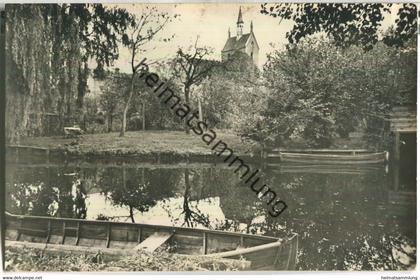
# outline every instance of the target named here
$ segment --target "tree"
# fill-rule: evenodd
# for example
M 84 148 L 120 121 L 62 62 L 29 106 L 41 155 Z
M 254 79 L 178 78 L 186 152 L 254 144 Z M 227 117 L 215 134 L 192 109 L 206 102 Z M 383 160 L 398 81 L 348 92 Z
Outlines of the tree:
M 88 59 L 95 59 L 99 67 L 107 65 L 118 56 L 118 39 L 128 24 L 129 14 L 125 9 L 113 8 L 106 8 L 100 4 L 77 4 L 73 5 L 63 4 L 44 4 L 42 5 L 10 5 L 6 7 L 7 17 L 6 25 L 8 30 L 6 39 L 7 87 L 8 96 L 7 113 L 7 139 L 11 142 L 18 142 L 21 135 L 42 135 L 46 133 L 45 118 L 49 113 L 58 114 L 60 127 L 76 119 L 80 121 L 84 114 L 83 101 L 86 91 L 87 74 L 89 74 Z
M 127 76 L 118 72 L 110 73 L 104 84 L 100 89 L 104 92 L 100 97 L 99 101 L 102 109 L 106 112 L 107 120 L 108 132 L 112 131 L 114 117 L 122 111 L 121 107 L 123 105 L 121 101 L 123 99 L 124 93 L 128 91 L 130 80 Z
M 52 7 L 52 16 L 54 32 L 59 36 L 72 36 L 71 40 L 73 48 L 78 51 L 78 57 L 80 61 L 76 66 L 77 76 L 77 88 L 76 107 L 80 117 L 79 121 L 83 118 L 85 113 L 83 101 L 87 90 L 87 80 L 90 73 L 88 63 L 89 59 L 95 60 L 97 67 L 97 71 L 103 69 L 104 66 L 109 66 L 111 62 L 119 57 L 118 43 L 119 39 L 130 23 L 131 16 L 125 9 L 104 7 L 102 4 L 77 4 L 65 5 L 65 4 L 60 7 L 56 6 Z M 59 32 L 65 35 L 58 35 Z
M 247 103 L 249 99 L 247 98 L 250 93 L 248 89 L 252 89 L 259 88 L 259 71 L 251 59 L 247 54 L 240 52 L 236 52 L 230 56 L 229 60 L 213 64 L 213 67 L 208 75 L 193 89 L 197 93 L 191 99 L 195 102 L 194 97 L 198 100 L 197 96 L 200 95 L 201 102 L 203 109 L 203 116 L 206 120 L 207 124 L 212 127 L 225 128 L 234 128 L 241 119 L 236 113 L 246 112 L 250 109 L 243 107 L 243 102 Z
M 58 102 L 58 110 L 61 121 L 61 126 L 69 122 L 80 122 L 85 118 L 84 99 L 87 88 L 87 81 L 90 71 L 88 65 L 88 60 L 93 59 L 97 64 L 97 69 L 102 69 L 104 65 L 109 66 L 112 61 L 118 58 L 118 40 L 129 23 L 130 19 L 130 15 L 125 9 L 104 7 L 102 4 L 74 4 L 70 5 L 65 4 L 61 5 L 43 5 L 44 18 L 48 19 L 49 24 L 51 28 L 52 53 L 51 58 L 52 72 L 59 75 L 53 83 L 58 83 L 58 87 L 53 87 L 53 90 L 58 90 L 61 98 Z M 70 120 L 65 120 L 70 116 Z
M 167 12 L 160 12 L 157 7 L 145 6 L 139 16 L 133 16 L 130 27 L 127 33 L 123 36 L 122 41 L 123 45 L 129 49 L 131 57 L 130 63 L 131 69 L 131 76 L 130 87 L 127 96 L 126 96 L 124 108 L 122 114 L 122 124 L 120 134 L 120 138 L 125 135 L 127 120 L 127 113 L 131 103 L 135 89 L 135 85 L 138 73 L 146 69 L 142 69 L 142 63 L 139 58 L 144 52 L 145 45 L 149 43 L 158 33 L 162 31 L 167 24 L 173 19 Z M 164 38 L 163 41 L 167 41 L 171 38 Z M 173 18 L 178 17 L 175 14 Z
M 183 89 L 185 101 L 185 104 L 191 108 L 190 99 L 190 95 L 192 86 L 200 84 L 203 79 L 209 74 L 214 65 L 215 64 L 205 59 L 211 54 L 211 50 L 207 47 L 198 47 L 198 36 L 195 44 L 186 51 L 179 49 L 173 63 L 174 67 L 173 73 L 177 80 L 183 85 Z M 188 135 L 189 131 L 189 127 L 187 123 L 187 119 L 185 119 L 185 131 Z
M 271 121 L 264 113 L 268 106 L 269 98 L 269 92 L 264 84 L 264 80 L 260 79 L 251 84 L 235 84 L 233 88 L 236 92 L 234 105 L 232 107 L 232 114 L 231 121 L 233 129 L 239 133 L 242 140 L 246 140 L 250 139 L 257 142 L 260 146 L 260 149 L 264 150 L 266 145 L 274 142 L 273 134 L 271 134 Z
M 396 4 L 366 3 L 355 3 L 351 4 L 343 3 L 313 3 L 297 4 L 278 3 L 274 4 L 261 4 L 261 13 L 276 18 L 291 20 L 295 22 L 293 28 L 286 36 L 291 44 L 297 43 L 306 36 L 314 34 L 321 31 L 325 32 L 334 39 L 335 44 L 342 46 L 357 45 L 361 46 L 367 50 L 372 49 L 373 45 L 380 41 L 378 31 L 385 18 L 385 15 L 391 13 L 391 9 Z M 394 24 L 397 32 L 393 34 L 389 34 L 382 39 L 388 46 L 402 46 L 417 34 L 417 11 L 415 3 L 408 3 L 399 5 L 398 16 Z
M 264 68 L 264 75 L 269 92 L 267 107 L 261 114 L 265 123 L 267 138 L 270 134 L 277 144 L 284 144 L 286 140 L 297 139 L 302 139 L 310 146 L 327 147 L 332 143 L 332 139 L 338 136 L 345 137 L 357 128 L 366 129 L 368 133 L 378 133 L 369 129 L 364 123 L 370 122 L 374 119 L 383 119 L 390 111 L 393 105 L 406 103 L 415 91 L 415 64 L 401 61 L 402 57 L 411 52 L 411 59 L 416 58 L 416 53 L 411 51 L 412 48 L 397 49 L 378 42 L 370 52 L 365 52 L 362 48 L 354 46 L 344 49 L 336 46 L 327 39 L 305 39 L 283 51 L 276 51 L 269 55 L 267 63 Z M 411 80 L 412 85 L 408 82 L 407 79 Z

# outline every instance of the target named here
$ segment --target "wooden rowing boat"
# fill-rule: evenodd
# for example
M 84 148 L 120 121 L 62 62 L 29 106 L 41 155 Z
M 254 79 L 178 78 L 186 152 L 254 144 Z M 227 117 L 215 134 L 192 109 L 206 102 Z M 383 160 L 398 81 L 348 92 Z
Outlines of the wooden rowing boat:
M 273 237 L 202 229 L 189 228 L 144 224 L 103 221 L 33 216 L 14 215 L 6 212 L 6 242 L 29 242 L 26 244 L 44 244 L 44 246 L 59 247 L 65 250 L 67 246 L 71 251 L 75 247 L 89 250 L 96 249 L 105 252 L 118 249 L 127 252 L 134 253 L 140 249 L 152 252 L 162 246 L 167 245 L 172 253 L 188 255 L 201 255 L 231 259 L 244 259 L 250 262 L 250 270 L 294 270 L 297 259 L 298 241 L 297 233 L 286 239 L 281 239 Z
M 352 164 L 348 165 L 342 164 L 323 164 L 301 163 L 286 163 L 276 162 L 274 163 L 269 163 L 267 164 L 272 172 L 281 174 L 286 173 L 292 173 L 315 174 L 335 174 L 339 175 L 348 174 L 357 175 L 370 173 L 375 172 L 387 172 L 387 166 L 378 164 L 372 165 L 360 165 Z
M 277 157 L 281 162 L 300 163 L 323 164 L 330 164 L 334 165 L 338 164 L 342 165 L 363 164 L 372 164 L 385 163 L 388 159 L 388 152 L 370 152 L 363 150 L 303 150 L 301 151 L 278 151 L 276 157 L 275 154 L 270 154 L 271 158 Z

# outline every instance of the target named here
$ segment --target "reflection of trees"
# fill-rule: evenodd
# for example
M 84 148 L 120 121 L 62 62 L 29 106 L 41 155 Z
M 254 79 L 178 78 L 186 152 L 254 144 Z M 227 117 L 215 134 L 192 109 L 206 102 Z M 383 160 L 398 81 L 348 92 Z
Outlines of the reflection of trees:
M 49 206 L 57 199 L 57 193 L 53 191 L 50 187 L 40 184 L 37 186 L 25 183 L 17 183 L 12 186 L 7 187 L 9 190 L 7 194 L 6 205 L 6 210 L 13 213 L 25 215 L 25 214 L 36 215 L 40 215 L 44 216 L 53 214 Z
M 377 236 L 362 234 L 360 235 L 354 240 L 352 249 L 347 251 L 345 258 L 345 265 L 339 269 L 370 270 L 390 270 L 409 269 L 415 264 L 416 256 L 415 250 L 411 251 L 409 248 L 413 245 L 411 241 L 406 238 L 398 234 L 392 235 L 384 233 Z M 403 256 L 403 260 L 399 258 Z
M 408 206 L 400 205 L 404 212 L 396 214 L 388 203 L 386 180 L 382 173 L 371 173 L 360 175 L 332 174 L 276 174 L 268 170 L 261 171 L 266 175 L 264 181 L 288 204 L 288 209 L 275 219 L 271 217 L 252 191 L 241 183 L 231 170 L 208 168 L 197 169 L 127 168 L 123 167 L 92 170 L 76 170 L 76 174 L 71 176 L 63 176 L 63 174 L 75 173 L 74 168 L 62 167 L 58 168 L 19 168 L 7 171 L 6 204 L 7 210 L 17 214 L 48 215 L 85 218 L 86 214 L 85 194 L 96 184 L 114 204 L 129 208 L 134 221 L 135 211 L 145 212 L 159 201 L 175 196 L 175 191 L 182 197 L 178 207 L 182 209 L 181 219 L 186 226 L 193 227 L 198 225 L 225 230 L 241 231 L 240 224 L 246 223 L 249 233 L 259 233 L 280 237 L 296 231 L 299 235 L 299 269 L 305 270 L 390 269 L 406 269 L 411 264 L 402 264 L 395 252 L 415 261 L 415 252 L 409 248 L 415 248 L 415 210 L 411 214 Z M 225 216 L 225 221 L 214 221 L 199 210 L 199 202 L 212 197 L 220 197 L 220 206 Z M 172 204 L 168 210 L 170 217 L 174 213 Z M 107 219 L 111 213 L 104 213 Z
M 49 172 L 47 181 L 50 186 L 57 191 L 57 210 L 55 215 L 59 217 L 78 218 L 86 218 L 86 206 L 85 202 L 86 196 L 86 192 L 84 189 L 84 184 L 82 179 L 80 179 L 81 173 L 73 168 L 54 168 Z
M 215 228 L 221 230 L 240 231 L 239 227 L 241 223 L 245 223 L 247 227 L 247 232 L 250 232 L 252 221 L 262 210 L 261 206 L 254 193 L 246 188 L 239 180 L 232 170 L 219 170 L 212 168 L 204 168 L 202 169 L 184 169 L 184 176 L 185 190 L 183 193 L 183 206 L 182 210 L 184 224 L 190 227 L 200 224 L 208 228 Z M 225 216 L 225 221 L 210 221 L 210 216 L 201 212 L 198 206 L 198 202 L 213 197 L 219 197 L 220 201 L 220 207 Z
M 79 180 L 77 172 L 71 176 L 65 176 L 64 174 L 72 173 L 75 170 L 66 168 L 24 168 L 18 167 L 12 170 L 13 172 L 9 173 L 7 179 L 7 195 L 6 204 L 7 210 L 16 213 L 28 215 L 51 216 L 78 218 L 86 218 L 86 206 L 85 202 L 86 196 L 86 191 L 84 190 L 83 181 Z
M 188 169 L 184 169 L 184 173 L 185 191 L 183 195 L 183 210 L 182 214 L 184 214 L 184 221 L 183 225 L 187 225 L 189 227 L 194 227 L 197 223 L 203 225 L 208 228 L 210 227 L 210 223 L 208 215 L 202 213 L 198 208 L 191 205 L 191 190 L 190 177 L 190 173 Z M 195 171 L 194 174 L 198 174 Z
M 86 219 L 87 214 L 86 201 L 85 203 L 87 192 L 86 194 L 86 190 L 84 186 L 84 182 L 79 180 L 75 180 L 77 181 L 72 186 L 76 188 L 75 189 L 76 194 L 73 200 L 75 217 L 81 219 Z
M 246 225 L 246 233 L 256 233 L 252 226 L 253 224 L 253 220 L 260 215 L 264 211 L 262 202 L 258 200 L 256 195 L 249 187 L 239 180 L 232 170 L 227 170 L 227 175 L 219 177 L 220 185 L 224 187 L 219 190 L 220 201 L 220 205 L 225 216 L 226 220 L 225 224 L 223 228 L 224 229 L 236 231 L 240 231 L 240 225 L 241 223 Z
M 387 204 L 387 188 L 382 174 L 350 175 L 307 174 L 298 176 L 287 174 L 271 177 L 270 186 L 276 186 L 276 193 L 286 201 L 289 207 L 284 213 L 277 218 L 273 218 L 266 214 L 266 221 L 257 226 L 270 235 L 277 235 L 282 232 L 296 232 L 300 234 L 299 268 L 305 270 L 317 269 L 321 270 L 376 269 L 390 269 L 398 267 L 391 253 L 392 247 L 405 247 L 401 244 L 409 244 L 408 239 L 403 240 L 394 237 L 399 235 L 401 231 L 389 223 L 389 210 Z M 413 241 L 410 244 L 415 247 Z
M 132 222 L 135 223 L 134 214 L 135 209 L 141 213 L 146 212 L 160 200 L 170 196 L 173 192 L 172 178 L 173 176 L 170 171 L 166 174 L 160 170 L 162 173 L 141 168 L 128 168 L 123 167 L 119 168 L 110 168 L 104 169 L 100 176 L 99 183 L 101 190 L 107 197 L 111 199 L 112 203 L 116 205 L 129 207 L 129 216 Z
M 13 165 L 8 165 L 6 172 L 6 210 L 18 214 L 49 215 L 49 207 L 56 198 L 56 193 L 51 190 L 49 185 L 44 183 L 43 177 L 46 177 L 45 170 L 39 170 L 23 168 Z

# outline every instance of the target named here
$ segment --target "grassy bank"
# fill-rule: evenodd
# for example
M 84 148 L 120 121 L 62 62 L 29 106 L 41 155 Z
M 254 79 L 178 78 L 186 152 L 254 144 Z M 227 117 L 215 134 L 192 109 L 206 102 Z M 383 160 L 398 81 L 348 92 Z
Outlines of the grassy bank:
M 119 137 L 119 133 L 93 134 L 87 134 L 78 139 L 67 139 L 60 136 L 54 137 L 29 137 L 21 139 L 20 145 L 48 148 L 53 151 L 64 152 L 77 155 L 142 155 L 162 153 L 167 154 L 190 155 L 210 155 L 211 151 L 210 147 L 220 140 L 224 141 L 229 147 L 239 154 L 248 154 L 257 148 L 256 144 L 242 142 L 240 137 L 230 132 L 217 132 L 217 137 L 213 144 L 208 146 L 202 141 L 201 137 L 196 135 L 192 132 L 188 136 L 185 132 L 179 131 L 138 131 L 134 132 L 127 132 L 125 137 Z
M 59 255 L 53 254 L 40 250 L 29 248 L 17 248 L 8 246 L 5 251 L 5 269 L 10 272 L 31 271 L 110 271 L 239 271 L 242 267 L 242 261 L 232 262 L 227 262 L 222 259 L 199 256 L 191 256 L 175 255 L 164 252 L 157 252 L 153 253 L 143 252 L 139 252 L 134 255 L 109 258 L 99 253 L 94 255 L 94 254 L 77 255 L 68 253 L 63 253 Z
M 220 140 L 224 142 L 233 150 L 236 155 L 245 156 L 259 155 L 260 145 L 251 141 L 242 141 L 240 136 L 231 131 L 217 131 L 217 137 L 208 147 L 199 135 L 198 136 L 192 132 L 188 135 L 182 131 L 128 131 L 124 137 L 119 137 L 119 133 L 90 134 L 86 134 L 77 139 L 73 138 L 64 138 L 63 136 L 45 137 L 23 137 L 20 141 L 18 145 L 45 148 L 60 155 L 64 154 L 72 156 L 83 157 L 83 156 L 92 157 L 123 156 L 121 157 L 138 156 L 143 156 L 146 161 L 150 156 L 150 159 L 155 160 L 161 156 L 178 157 L 178 159 L 185 159 L 186 157 L 203 156 L 209 156 L 213 154 L 211 148 Z M 366 148 L 366 145 L 361 138 L 351 138 L 347 139 L 336 139 L 330 148 L 343 149 L 354 149 Z M 283 143 L 283 147 L 277 148 L 305 148 L 304 144 L 296 140 Z

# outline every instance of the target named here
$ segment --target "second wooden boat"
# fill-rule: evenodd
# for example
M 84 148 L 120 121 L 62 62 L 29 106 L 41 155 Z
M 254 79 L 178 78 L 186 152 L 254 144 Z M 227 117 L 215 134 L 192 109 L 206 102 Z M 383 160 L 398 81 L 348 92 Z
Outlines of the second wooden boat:
M 294 270 L 297 259 L 298 243 L 298 236 L 296 235 L 281 239 L 273 237 L 211 230 L 143 224 L 61 218 L 15 215 L 6 212 L 6 242 L 25 242 L 47 246 L 51 245 L 58 249 L 75 251 L 74 247 L 107 251 L 106 250 L 117 249 L 134 253 L 139 250 L 154 251 L 163 245 L 169 245 L 170 251 L 177 254 L 194 255 L 201 255 L 232 259 L 244 259 L 250 262 L 250 270 Z
M 272 153 L 269 155 L 273 159 L 278 158 L 282 162 L 299 163 L 324 164 L 330 164 L 334 165 L 338 164 L 342 165 L 365 164 L 374 164 L 385 163 L 388 159 L 389 156 L 387 151 L 381 152 L 370 152 L 363 150 L 302 150 L 300 151 L 276 151 L 277 155 Z

